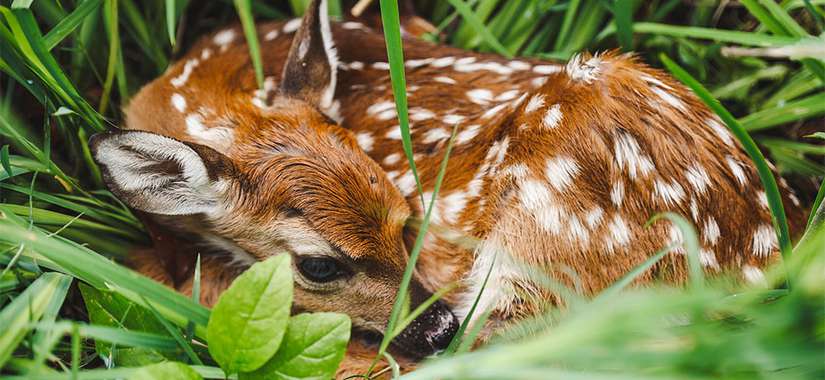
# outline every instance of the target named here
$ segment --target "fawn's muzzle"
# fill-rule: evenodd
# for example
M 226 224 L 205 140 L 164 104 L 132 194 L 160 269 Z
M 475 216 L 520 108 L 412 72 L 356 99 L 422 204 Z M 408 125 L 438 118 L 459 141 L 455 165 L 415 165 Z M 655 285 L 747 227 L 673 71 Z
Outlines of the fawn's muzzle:
M 446 349 L 458 330 L 458 320 L 444 303 L 437 301 L 405 328 L 393 341 L 393 346 L 416 359 L 420 359 Z

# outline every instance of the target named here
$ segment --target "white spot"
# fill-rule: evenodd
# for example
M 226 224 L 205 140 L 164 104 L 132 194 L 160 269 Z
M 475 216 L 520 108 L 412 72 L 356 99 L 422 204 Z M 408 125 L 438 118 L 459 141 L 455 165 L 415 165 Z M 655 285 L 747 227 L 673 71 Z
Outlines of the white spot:
M 666 206 L 674 206 L 680 203 L 684 199 L 685 195 L 684 189 L 678 182 L 674 181 L 666 182 L 661 179 L 657 179 L 654 183 L 654 201 L 658 198 L 664 201 Z
M 726 162 L 736 180 L 740 186 L 744 186 L 747 181 L 747 177 L 741 163 L 730 155 L 726 155 Z
M 647 82 L 656 86 L 658 86 L 668 90 L 673 90 L 672 86 L 667 85 L 658 79 L 649 75 L 646 74 L 642 74 L 640 78 Z
M 505 175 L 509 175 L 521 179 L 527 176 L 529 170 L 525 164 L 521 163 L 520 164 L 516 164 L 508 166 L 502 169 L 501 173 Z
M 442 120 L 443 122 L 448 124 L 453 125 L 457 124 L 463 121 L 465 118 L 464 116 L 455 114 L 448 114 L 444 116 L 443 116 Z
M 565 69 L 567 73 L 573 80 L 582 81 L 586 83 L 590 83 L 597 78 L 600 73 L 601 59 L 597 56 L 592 57 L 583 63 L 581 55 L 577 54 L 569 61 Z
M 361 23 L 357 22 L 348 21 L 341 24 L 344 29 L 353 30 L 362 29 L 366 27 Z
M 496 96 L 495 100 L 498 101 L 506 101 L 514 99 L 519 95 L 520 91 L 516 90 L 510 90 L 502 93 L 497 96 Z
M 531 64 L 530 64 L 526 62 L 515 60 L 511 61 L 509 61 L 507 65 L 512 69 L 515 70 L 528 70 L 531 68 Z
M 703 230 L 704 234 L 704 239 L 708 244 L 713 245 L 717 243 L 720 236 L 720 231 L 719 227 L 717 223 L 713 217 L 708 217 L 705 222 Z
M 571 240 L 575 240 L 583 242 L 587 242 L 589 238 L 589 233 L 576 215 L 571 215 L 567 221 L 567 226 L 569 229 L 568 233 Z
M 690 206 L 691 215 L 694 221 L 699 219 L 699 210 L 698 205 L 695 199 L 691 197 Z
M 701 249 L 699 252 L 699 261 L 703 266 L 715 269 L 719 269 L 719 264 L 716 257 L 714 252 L 706 249 Z
M 181 95 L 177 93 L 174 93 L 171 97 L 171 102 L 174 108 L 180 112 L 184 112 L 186 108 L 186 102 L 185 98 Z
M 455 62 L 454 66 L 454 70 L 458 72 L 473 72 L 483 70 L 494 72 L 501 75 L 508 75 L 512 73 L 513 69 L 501 64 L 494 62 L 473 63 L 469 58 L 475 58 L 473 57 L 468 57 L 466 58 L 462 58 Z
M 298 30 L 302 24 L 302 20 L 300 18 L 296 18 L 287 22 L 283 27 L 283 32 L 286 33 L 292 33 Z
M 348 64 L 344 63 L 341 64 L 341 67 L 350 70 L 363 70 L 365 66 L 366 65 L 362 62 L 358 61 L 353 61 Z
M 684 245 L 684 240 L 682 232 L 675 224 L 670 224 L 668 232 L 668 240 L 669 244 L 673 246 L 671 252 L 682 254 L 686 253 L 685 252 Z
M 170 82 L 174 87 L 178 88 L 184 85 L 188 80 L 194 69 L 198 66 L 200 62 L 197 58 L 194 58 L 189 60 L 185 63 L 182 71 L 180 75 L 171 79 Z
M 375 103 L 367 108 L 367 115 L 374 115 L 381 112 L 391 109 L 395 109 L 395 103 L 391 101 L 385 101 L 383 102 Z
M 200 59 L 202 60 L 206 60 L 210 58 L 213 52 L 212 51 L 210 48 L 204 48 L 201 52 Z
M 409 68 L 415 68 L 426 65 L 430 63 L 435 59 L 431 58 L 426 58 L 424 59 L 414 59 L 406 60 L 405 62 L 405 66 Z
M 686 111 L 686 105 L 677 97 L 663 89 L 658 87 L 651 87 L 651 90 L 663 100 L 667 103 L 673 107 L 678 109 L 682 111 Z
M 375 62 L 372 64 L 372 68 L 379 70 L 389 70 L 390 68 L 390 64 L 387 62 Z
M 477 135 L 480 130 L 480 125 L 471 125 L 464 128 L 463 132 L 458 133 L 455 140 L 457 144 L 462 144 L 471 140 Z
M 491 91 L 486 89 L 476 89 L 467 91 L 466 94 L 470 101 L 477 104 L 484 105 L 488 104 L 493 100 L 493 95 Z
M 435 115 L 432 111 L 422 108 L 415 107 L 409 110 L 409 115 L 411 120 L 418 121 L 422 121 L 431 119 L 435 117 Z
M 276 29 L 274 29 L 264 35 L 264 40 L 267 41 L 271 41 L 277 38 L 279 34 L 279 31 Z
M 630 229 L 624 220 L 620 215 L 616 214 L 607 226 L 607 230 L 611 232 L 606 243 L 608 250 L 612 252 L 614 249 L 614 244 L 617 244 L 619 247 L 627 245 L 630 241 L 631 233 Z
M 502 112 L 502 110 L 508 106 L 508 103 L 502 103 L 487 110 L 481 117 L 482 119 L 486 119 L 491 118 L 498 115 Z
M 393 126 L 386 134 L 385 137 L 389 139 L 398 140 L 402 140 L 401 129 L 400 131 L 400 126 L 396 125 L 397 126 Z
M 753 266 L 749 265 L 744 265 L 742 269 L 743 276 L 746 281 L 750 284 L 755 285 L 767 285 L 767 281 L 765 277 L 763 272 L 759 269 Z
M 467 195 L 465 192 L 457 191 L 446 196 L 441 199 L 442 209 L 442 220 L 449 224 L 455 224 L 458 220 L 459 216 L 466 206 L 467 202 Z
M 357 143 L 364 151 L 368 152 L 372 150 L 374 143 L 374 138 L 370 132 L 361 132 L 356 134 Z
M 701 166 L 697 164 L 692 164 L 688 169 L 685 174 L 687 180 L 698 192 L 703 194 L 706 192 L 710 179 L 708 174 L 705 169 Z
M 761 206 L 765 209 L 769 209 L 769 203 L 767 195 L 765 191 L 760 191 L 758 192 L 757 193 L 757 197 Z
M 475 57 L 469 56 L 471 57 L 465 57 L 458 59 L 454 62 L 454 65 L 467 65 L 473 63 L 478 59 Z
M 548 78 L 546 77 L 536 77 L 538 78 L 533 78 L 531 81 L 531 85 L 534 87 L 540 87 L 544 85 L 547 82 Z
M 186 117 L 185 122 L 187 129 L 187 133 L 191 136 L 198 142 L 211 147 L 216 148 L 229 146 L 232 142 L 234 133 L 232 129 L 223 127 L 208 128 L 203 124 L 203 120 L 201 114 L 191 114 Z
M 542 126 L 549 129 L 556 128 L 562 119 L 563 116 L 561 112 L 559 104 L 555 104 L 548 108 L 542 120 Z
M 713 118 L 709 118 L 706 123 L 714 132 L 726 145 L 733 146 L 734 142 L 732 137 L 728 130 L 719 122 Z
M 755 256 L 764 257 L 768 256 L 777 248 L 777 236 L 771 225 L 764 224 L 758 227 L 754 233 L 752 239 L 753 252 Z
M 429 130 L 428 130 L 423 134 L 423 138 L 422 142 L 428 144 L 447 139 L 452 135 L 441 128 L 434 128 Z
M 556 73 L 561 71 L 561 66 L 555 65 L 537 65 L 535 66 L 534 66 L 532 71 L 535 73 L 540 74 L 544 74 L 544 75 Z
M 402 175 L 395 181 L 396 185 L 404 197 L 408 196 L 416 191 L 417 187 L 414 176 L 412 171 L 407 171 Z
M 545 174 L 551 186 L 560 192 L 565 190 L 573 181 L 574 176 L 578 173 L 579 167 L 575 160 L 569 157 L 560 156 L 548 159 L 546 163 Z
M 555 206 L 557 202 L 553 198 L 548 188 L 542 182 L 535 180 L 527 180 L 522 183 L 520 187 L 519 198 L 524 209 L 531 212 L 539 226 L 545 230 L 557 235 L 561 229 L 561 222 L 564 211 L 560 208 Z
M 443 57 L 435 59 L 431 62 L 431 67 L 442 68 L 451 65 L 456 62 L 456 58 L 451 56 L 446 56 L 448 57 Z
M 624 184 L 622 181 L 618 181 L 612 186 L 610 194 L 611 201 L 617 206 L 621 206 L 624 197 L 625 191 Z
M 434 80 L 434 81 L 447 84 L 456 84 L 457 82 L 453 79 L 449 77 L 445 76 L 439 76 L 432 79 Z
M 537 110 L 544 105 L 544 95 L 538 94 L 530 98 L 530 99 L 525 107 L 524 112 L 527 113 L 531 113 Z
M 235 40 L 236 36 L 236 32 L 231 29 L 226 29 L 216 34 L 213 38 L 213 42 L 217 45 L 223 47 L 230 44 Z
M 603 218 L 604 213 L 601 207 L 596 206 L 595 208 L 588 212 L 585 219 L 587 224 L 589 228 L 593 229 L 597 227 Z
M 400 161 L 401 157 L 402 157 L 400 153 L 393 153 L 388 155 L 384 158 L 383 163 L 388 166 L 391 166 L 396 164 Z
M 644 176 L 648 175 L 655 167 L 649 157 L 642 153 L 637 140 L 627 133 L 619 133 L 616 137 L 614 148 L 615 159 L 620 169 L 627 170 L 630 178 L 635 180 L 637 173 Z
M 397 113 L 395 108 L 391 108 L 383 111 L 379 113 L 375 116 L 378 120 L 384 120 L 382 121 L 391 120 L 397 118 Z

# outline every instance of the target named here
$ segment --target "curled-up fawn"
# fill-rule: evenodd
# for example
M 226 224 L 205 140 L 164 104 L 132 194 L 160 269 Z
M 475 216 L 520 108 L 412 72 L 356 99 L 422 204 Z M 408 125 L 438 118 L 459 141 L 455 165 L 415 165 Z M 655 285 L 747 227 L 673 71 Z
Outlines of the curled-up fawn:
M 414 154 L 427 203 L 453 127 L 457 132 L 446 175 L 431 218 L 436 230 L 427 236 L 411 289 L 413 307 L 444 286 L 458 281 L 461 289 L 435 303 L 396 338 L 394 348 L 414 360 L 444 349 L 478 294 L 486 274 L 493 268 L 477 309 L 492 311 L 487 329 L 534 314 L 558 300 L 531 277 L 529 267 L 568 284 L 575 280 L 585 294 L 597 293 L 661 248 L 674 244 L 673 251 L 640 277 L 638 282 L 684 280 L 687 271 L 679 230 L 666 221 L 642 227 L 652 215 L 668 210 L 685 216 L 697 227 L 701 241 L 701 262 L 710 273 L 731 272 L 749 281 L 762 281 L 761 268 L 777 258 L 777 244 L 764 192 L 751 161 L 724 125 L 681 84 L 627 54 L 577 55 L 564 65 L 531 59 L 513 60 L 408 39 L 404 41 Z M 325 1 L 314 0 L 303 19 L 259 25 L 265 76 L 264 88 L 258 88 L 241 29 L 230 27 L 200 41 L 161 77 L 144 87 L 127 108 L 126 130 L 94 137 L 91 146 L 110 189 L 128 205 L 149 215 L 152 225 L 163 231 L 165 244 L 135 254 L 135 268 L 186 292 L 192 281 L 171 276 L 161 257 L 182 252 L 204 252 L 204 302 L 209 303 L 249 264 L 281 252 L 294 256 L 295 311 L 333 311 L 349 314 L 357 331 L 383 334 L 416 230 L 409 221 L 421 218 L 425 209 L 403 152 L 382 34 L 356 22 L 329 23 Z M 340 374 L 361 372 L 370 362 L 369 351 L 355 342 Z M 782 181 L 788 205 L 799 203 Z M 800 217 L 797 207 L 788 207 L 792 222 Z

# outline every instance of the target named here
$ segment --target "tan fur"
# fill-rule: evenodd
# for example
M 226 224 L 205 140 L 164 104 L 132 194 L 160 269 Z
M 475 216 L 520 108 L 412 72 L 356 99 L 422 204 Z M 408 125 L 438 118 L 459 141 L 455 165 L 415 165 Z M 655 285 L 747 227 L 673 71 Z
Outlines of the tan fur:
M 771 225 L 769 210 L 758 200 L 762 187 L 749 159 L 733 137 L 712 127 L 721 122 L 686 88 L 662 72 L 645 66 L 632 56 L 611 53 L 579 56 L 566 66 L 535 60 L 510 61 L 494 55 L 474 53 L 410 39 L 404 41 L 415 160 L 425 192 L 431 192 L 452 126 L 457 125 L 458 137 L 439 196 L 435 232 L 427 237 L 418 269 L 418 281 L 431 291 L 459 281 L 463 290 L 446 296 L 453 308 L 465 311 L 494 255 L 496 268 L 483 305 L 494 309 L 494 324 L 531 315 L 545 307 L 549 296 L 524 273 L 522 266 L 537 268 L 567 284 L 579 284 L 586 295 L 598 292 L 673 240 L 669 221 L 642 227 L 655 213 L 669 211 L 683 215 L 697 226 L 709 273 L 718 273 L 766 266 L 778 257 L 772 234 L 755 240 L 756 229 Z M 341 120 L 342 129 L 331 126 L 303 104 L 277 101 L 262 108 L 253 104 L 256 88 L 254 74 L 239 27 L 230 28 L 237 37 L 221 47 L 208 36 L 158 79 L 143 88 L 127 109 L 127 128 L 145 130 L 211 147 L 230 158 L 244 178 L 235 184 L 226 217 L 212 222 L 211 231 L 231 240 L 258 259 L 290 246 L 278 232 L 284 225 L 279 204 L 304 209 L 314 228 L 364 265 L 364 275 L 350 284 L 357 289 L 327 299 L 298 291 L 295 302 L 308 311 L 346 311 L 358 323 L 375 323 L 387 317 L 395 282 L 406 261 L 404 243 L 410 245 L 414 232 L 401 233 L 405 217 L 422 218 L 424 209 L 408 177 L 409 169 L 401 148 L 393 106 L 376 107 L 393 101 L 382 35 L 367 28 L 335 24 L 333 30 L 340 58 L 335 107 L 321 111 Z M 284 22 L 259 25 L 265 74 L 272 82 L 280 73 L 293 36 L 284 30 Z M 686 275 L 685 256 L 678 248 L 638 280 L 682 282 Z M 204 260 L 204 283 L 216 283 L 202 297 L 211 304 L 238 271 L 212 258 Z M 186 133 L 186 117 L 198 113 L 207 129 L 226 128 L 234 137 L 230 141 Z M 307 164 L 306 176 L 320 176 L 320 188 L 301 189 L 301 178 L 279 178 L 278 165 Z M 359 373 L 372 358 L 355 342 L 340 373 Z M 137 264 L 140 271 L 165 282 L 170 282 L 146 259 Z M 171 83 L 195 60 L 199 62 L 180 88 Z M 169 99 L 177 93 L 187 101 L 184 112 L 177 111 Z M 787 207 L 792 222 L 800 220 L 798 207 Z M 368 321 L 364 309 L 375 315 L 380 318 Z M 274 100 L 274 93 L 264 93 L 267 102 Z M 269 161 L 274 150 L 283 158 Z

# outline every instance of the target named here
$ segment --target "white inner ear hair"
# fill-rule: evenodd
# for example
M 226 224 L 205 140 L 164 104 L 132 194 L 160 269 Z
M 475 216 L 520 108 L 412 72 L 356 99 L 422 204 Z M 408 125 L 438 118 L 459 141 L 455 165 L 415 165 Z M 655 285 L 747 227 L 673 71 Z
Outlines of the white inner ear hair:
M 210 183 L 207 170 L 200 156 L 186 145 L 172 139 L 151 133 L 139 132 L 129 132 L 102 141 L 98 147 L 96 158 L 109 172 L 112 181 L 124 193 L 142 198 L 140 205 L 130 205 L 147 211 L 172 215 L 184 215 L 211 211 L 215 204 L 215 192 L 218 188 Z M 166 171 L 159 165 L 165 162 L 175 162 L 180 169 L 180 173 Z
M 319 7 L 319 18 L 322 38 L 328 61 L 330 72 L 330 81 L 321 96 L 319 107 L 323 110 L 327 111 L 332 105 L 336 87 L 337 79 L 337 75 L 338 57 L 336 48 L 335 48 L 330 26 L 327 0 L 321 0 Z

